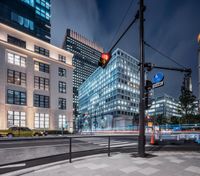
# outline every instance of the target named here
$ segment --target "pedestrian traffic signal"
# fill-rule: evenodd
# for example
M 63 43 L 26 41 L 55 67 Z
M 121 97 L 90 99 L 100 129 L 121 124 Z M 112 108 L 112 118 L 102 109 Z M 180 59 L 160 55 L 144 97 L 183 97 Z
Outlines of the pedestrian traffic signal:
M 103 68 L 105 68 L 108 63 L 109 62 L 111 58 L 111 54 L 109 53 L 103 53 L 102 52 L 101 57 L 98 64 L 100 66 Z
M 151 81 L 150 80 L 146 80 L 145 89 L 147 90 L 151 90 L 153 85 Z

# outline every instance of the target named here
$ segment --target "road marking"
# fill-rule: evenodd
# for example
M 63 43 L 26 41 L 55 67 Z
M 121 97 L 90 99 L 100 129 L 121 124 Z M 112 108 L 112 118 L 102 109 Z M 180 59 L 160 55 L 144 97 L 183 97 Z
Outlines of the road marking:
M 103 144 L 108 144 L 108 142 L 104 142 L 106 141 L 102 142 L 91 142 L 91 143 L 100 145 Z M 129 142 L 122 142 L 118 141 L 114 142 L 111 141 L 111 144 L 118 144 L 127 143 L 131 143 Z
M 0 151 L 3 150 L 5 150 L 10 149 L 8 150 L 17 149 L 30 148 L 37 148 L 46 147 L 50 147 L 63 146 L 69 146 L 69 144 L 58 144 L 56 145 L 48 145 L 34 146 L 20 147 L 4 148 L 1 148 Z
M 17 164 L 9 165 L 1 166 L 0 169 L 9 168 L 17 167 L 21 167 L 26 166 L 26 163 L 21 163 L 23 164 Z
M 122 143 L 120 142 L 116 143 L 112 143 L 109 145 L 117 145 L 121 144 L 122 145 L 130 144 L 134 144 L 136 143 L 124 142 Z M 107 146 L 108 144 L 109 143 L 106 143 L 102 144 L 98 144 L 101 146 Z

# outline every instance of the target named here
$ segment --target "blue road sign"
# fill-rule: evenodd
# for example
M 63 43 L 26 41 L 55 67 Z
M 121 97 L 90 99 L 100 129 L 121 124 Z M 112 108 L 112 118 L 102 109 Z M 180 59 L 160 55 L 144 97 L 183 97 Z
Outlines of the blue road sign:
M 153 78 L 152 83 L 155 84 L 163 81 L 164 79 L 164 74 L 160 72 L 156 74 Z

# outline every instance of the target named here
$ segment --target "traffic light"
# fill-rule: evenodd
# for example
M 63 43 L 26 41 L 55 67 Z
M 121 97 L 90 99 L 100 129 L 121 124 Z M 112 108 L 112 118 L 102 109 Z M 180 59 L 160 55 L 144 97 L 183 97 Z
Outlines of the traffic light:
M 152 104 L 150 97 L 150 90 L 152 89 L 152 85 L 153 85 L 151 81 L 150 80 L 146 80 L 145 89 L 144 98 L 145 96 L 145 109 L 149 109 L 151 106 L 151 102 Z
M 101 57 L 98 64 L 100 66 L 103 68 L 105 68 L 108 63 L 109 62 L 111 58 L 111 54 L 109 53 L 103 53 L 102 52 Z
M 149 90 L 147 91 L 151 90 L 153 85 L 151 81 L 150 80 L 146 80 L 145 89 L 145 90 Z

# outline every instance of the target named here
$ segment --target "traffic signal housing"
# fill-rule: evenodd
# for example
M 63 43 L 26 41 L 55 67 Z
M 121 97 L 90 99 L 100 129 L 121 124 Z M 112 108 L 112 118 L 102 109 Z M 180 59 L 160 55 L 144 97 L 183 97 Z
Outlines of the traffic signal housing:
M 150 108 L 152 103 L 151 99 L 150 98 L 150 90 L 152 89 L 152 85 L 153 85 L 151 81 L 150 80 L 146 80 L 145 89 L 144 97 L 145 99 L 145 108 L 146 110 Z
M 108 63 L 109 62 L 111 58 L 111 54 L 109 53 L 102 53 L 98 64 L 100 66 L 103 68 L 105 68 Z

